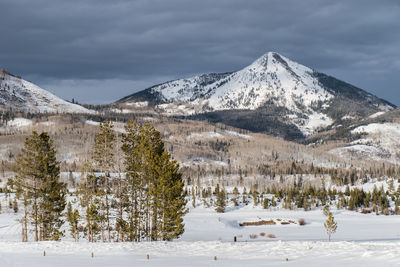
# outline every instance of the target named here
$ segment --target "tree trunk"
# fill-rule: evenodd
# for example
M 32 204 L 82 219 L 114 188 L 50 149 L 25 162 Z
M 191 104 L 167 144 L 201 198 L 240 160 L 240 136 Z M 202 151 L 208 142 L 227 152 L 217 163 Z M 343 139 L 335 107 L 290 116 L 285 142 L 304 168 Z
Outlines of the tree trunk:
M 119 241 L 122 242 L 124 241 L 124 234 L 123 236 L 124 229 L 122 229 L 123 213 L 123 208 L 122 191 L 122 180 L 120 172 L 118 173 L 119 177 L 118 176 L 119 180 L 118 191 L 119 205 L 118 210 L 120 223 L 119 232 Z
M 35 216 L 34 220 L 35 228 L 35 240 L 36 242 L 39 241 L 38 232 L 38 213 L 37 200 L 35 196 L 34 204 L 34 208 Z
M 108 192 L 106 189 L 106 214 L 107 226 L 108 238 L 108 242 L 112 241 L 111 240 L 111 237 L 110 222 L 109 205 L 108 200 Z M 107 182 L 106 182 L 107 184 L 109 183 Z
M 27 228 L 28 220 L 27 204 L 27 200 L 24 200 L 24 214 L 22 236 L 22 242 L 28 242 Z

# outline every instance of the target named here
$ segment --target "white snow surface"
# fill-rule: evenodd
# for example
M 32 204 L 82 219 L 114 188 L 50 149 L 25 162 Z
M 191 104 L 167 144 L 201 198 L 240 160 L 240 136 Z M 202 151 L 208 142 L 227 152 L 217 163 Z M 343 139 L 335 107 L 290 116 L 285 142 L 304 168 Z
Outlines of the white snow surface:
M 32 120 L 24 118 L 16 118 L 12 120 L 7 122 L 6 127 L 14 127 L 12 128 L 24 127 L 31 126 L 32 124 Z
M 249 206 L 229 210 L 225 213 L 220 214 L 200 206 L 190 211 L 185 218 L 186 230 L 181 239 L 171 242 L 113 243 L 88 243 L 82 240 L 77 243 L 71 241 L 28 243 L 19 242 L 20 226 L 15 215 L 7 213 L 0 214 L 0 266 L 76 266 L 226 266 L 280 266 L 284 265 L 297 266 L 398 266 L 398 256 L 400 252 L 400 233 L 397 216 L 380 216 L 344 211 L 333 211 L 335 218 L 338 222 L 338 232 L 333 236 L 333 242 L 327 242 L 323 226 L 325 218 L 320 210 L 307 212 L 301 211 L 282 211 L 266 210 Z M 265 219 L 296 220 L 303 217 L 307 223 L 304 227 L 296 224 L 282 225 L 240 227 L 237 222 Z M 263 237 L 258 234 L 263 233 L 274 234 L 276 238 Z M 250 239 L 249 234 L 257 234 L 257 239 Z M 237 236 L 238 243 L 233 242 L 233 236 Z M 149 261 L 145 258 L 149 254 Z M 46 250 L 46 256 L 42 255 Z M 90 257 L 93 251 L 94 257 Z
M 121 109 L 113 108 L 109 110 L 112 112 L 126 114 L 132 113 L 135 111 L 127 109 Z
M 369 116 L 369 118 L 375 118 L 380 116 L 386 113 L 387 112 L 379 111 L 381 112 L 377 112 Z
M 211 132 L 205 132 L 195 133 L 197 132 L 192 133 L 185 138 L 189 139 L 203 139 L 201 138 L 209 139 L 224 138 L 224 136 L 219 133 L 210 131 Z
M 126 133 L 125 128 L 124 128 L 126 124 L 124 123 L 118 122 L 114 122 L 113 125 L 113 129 L 118 132 L 122 133 Z M 100 122 L 95 121 L 91 120 L 85 120 L 85 123 L 89 125 L 98 126 L 100 125 Z
M 330 152 L 336 154 L 343 156 L 354 157 L 361 159 L 369 158 L 373 160 L 384 160 L 396 164 L 400 163 L 400 124 L 396 123 L 373 123 L 366 125 L 360 126 L 351 131 L 352 134 L 363 134 L 361 138 L 354 141 L 348 146 L 331 150 Z
M 128 105 L 139 108 L 142 107 L 147 107 L 148 105 L 148 101 L 140 101 L 142 102 L 137 102 L 125 103 Z
M 242 134 L 235 131 L 225 130 L 226 133 L 230 135 L 240 137 L 246 139 L 250 139 L 251 137 L 250 135 Z
M 99 267 L 108 266 L 280 266 L 284 265 L 295 266 L 399 266 L 398 257 L 400 250 L 399 216 L 378 216 L 374 214 L 363 214 L 352 211 L 331 209 L 338 224 L 338 230 L 332 237 L 332 241 L 328 243 L 323 224 L 326 219 L 319 208 L 306 212 L 302 210 L 288 210 L 276 208 L 263 209 L 259 206 L 247 205 L 236 206 L 228 205 L 225 213 L 217 213 L 211 208 L 206 208 L 201 204 L 195 208 L 189 207 L 190 211 L 184 218 L 185 232 L 181 238 L 173 242 L 109 243 L 90 243 L 81 239 L 79 243 L 73 242 L 67 230 L 62 242 L 20 242 L 21 224 L 17 221 L 21 214 L 16 214 L 8 208 L 8 203 L 3 193 L 0 196 L 3 211 L 0 215 L 0 266 L 29 266 L 36 267 L 55 266 L 64 267 L 95 266 Z M 240 222 L 274 220 L 277 225 L 239 227 Z M 301 226 L 296 223 L 285 225 L 280 224 L 279 220 L 296 222 L 301 218 L 305 219 L 307 225 Z M 371 189 L 372 183 L 362 188 Z M 235 235 L 238 242 L 232 242 Z M 276 238 L 268 238 L 269 233 Z M 29 233 L 31 241 L 33 233 Z M 47 256 L 42 256 L 45 250 Z M 64 225 L 65 231 L 69 226 Z M 257 235 L 252 239 L 250 235 Z M 259 235 L 265 232 L 265 236 Z
M 32 83 L 9 74 L 1 70 L 0 71 L 0 105 L 3 105 L 7 108 L 12 108 L 21 111 L 43 113 L 91 113 L 93 112 L 79 105 L 70 103 L 39 87 Z

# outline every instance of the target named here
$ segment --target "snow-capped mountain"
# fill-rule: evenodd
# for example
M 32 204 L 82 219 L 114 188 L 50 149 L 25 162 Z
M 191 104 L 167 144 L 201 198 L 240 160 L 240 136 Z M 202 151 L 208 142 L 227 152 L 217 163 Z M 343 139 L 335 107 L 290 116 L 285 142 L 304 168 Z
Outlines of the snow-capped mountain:
M 37 86 L 32 83 L 22 79 L 9 73 L 4 70 L 0 70 L 0 108 L 11 109 L 17 111 L 21 111 L 35 113 L 91 113 L 91 111 L 79 105 L 70 103 Z
M 207 74 L 163 83 L 123 98 L 119 102 L 135 105 L 146 103 L 154 106 L 164 114 L 190 116 L 194 118 L 208 119 L 217 122 L 223 122 L 238 127 L 249 124 L 247 120 L 254 120 L 258 128 L 254 129 L 254 122 L 248 127 L 241 127 L 251 130 L 267 132 L 271 131 L 271 123 L 275 126 L 296 126 L 291 128 L 294 136 L 308 136 L 320 129 L 325 129 L 330 126 L 341 124 L 345 119 L 366 116 L 381 111 L 392 110 L 395 106 L 377 97 L 351 85 L 311 69 L 274 52 L 268 52 L 248 66 L 239 71 L 220 74 Z M 264 122 L 265 126 L 259 126 Z M 260 118 L 265 118 L 261 122 Z

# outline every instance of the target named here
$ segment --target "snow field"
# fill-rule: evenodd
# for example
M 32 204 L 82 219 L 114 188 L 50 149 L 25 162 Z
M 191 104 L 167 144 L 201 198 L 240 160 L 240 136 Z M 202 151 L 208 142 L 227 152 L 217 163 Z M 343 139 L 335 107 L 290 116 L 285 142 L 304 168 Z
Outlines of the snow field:
M 57 266 L 61 267 L 68 266 L 95 266 L 99 267 L 106 266 L 323 266 L 398 266 L 398 256 L 400 251 L 398 242 L 304 242 L 297 241 L 285 242 L 243 243 L 226 243 L 215 241 L 208 242 L 173 242 L 167 243 L 163 242 L 141 243 L 100 243 L 46 242 L 34 243 L 0 242 L 0 266 L 25 266 L 38 267 Z M 46 256 L 42 255 L 46 250 Z M 90 257 L 93 251 L 94 257 Z
M 364 126 L 360 126 L 351 131 L 352 134 L 364 134 L 365 136 L 352 142 L 351 145 L 333 149 L 330 153 L 350 157 L 357 157 L 361 159 L 369 158 L 373 160 L 385 160 L 394 164 L 398 164 L 400 161 L 398 152 L 400 148 L 400 124 L 396 123 L 372 123 Z
M 216 213 L 213 208 L 206 208 L 199 199 L 195 208 L 188 203 L 189 213 L 184 217 L 185 231 L 181 238 L 172 242 L 110 243 L 90 243 L 81 238 L 79 242 L 73 242 L 69 234 L 67 222 L 63 227 L 66 231 L 66 235 L 61 242 L 20 242 L 21 224 L 17 221 L 22 213 L 22 206 L 16 215 L 9 207 L 4 194 L 0 194 L 2 209 L 0 216 L 0 266 L 29 266 L 36 267 L 57 266 L 62 267 L 95 266 L 99 267 L 108 266 L 284 266 L 373 266 L 399 266 L 400 244 L 400 217 L 395 215 L 387 216 L 371 214 L 364 214 L 330 207 L 338 224 L 337 232 L 332 237 L 332 242 L 328 242 L 323 224 L 326 219 L 319 207 L 308 212 L 301 209 L 290 210 L 277 208 L 263 209 L 261 205 L 255 206 L 251 204 L 234 207 L 231 202 L 227 207 L 225 213 Z M 240 227 L 238 223 L 273 219 L 276 225 L 249 226 Z M 293 223 L 286 225 L 280 224 L 280 221 L 297 221 L 303 217 L 307 223 L 304 227 Z M 384 181 L 361 185 L 365 190 L 372 190 L 373 185 L 388 187 Z M 233 242 L 235 235 L 238 242 Z M 271 233 L 275 238 L 268 237 Z M 395 180 L 395 186 L 399 185 Z M 46 256 L 42 255 L 46 250 Z M 94 257 L 90 257 L 93 251 Z

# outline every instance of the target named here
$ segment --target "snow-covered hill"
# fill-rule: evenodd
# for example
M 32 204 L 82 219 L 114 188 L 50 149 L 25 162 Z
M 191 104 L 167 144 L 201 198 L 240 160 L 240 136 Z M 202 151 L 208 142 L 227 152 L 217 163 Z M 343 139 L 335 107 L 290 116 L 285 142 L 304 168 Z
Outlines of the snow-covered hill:
M 357 159 L 364 160 L 368 159 L 377 161 L 382 160 L 395 164 L 400 164 L 400 124 L 393 122 L 388 122 L 384 123 L 372 123 L 360 126 L 352 130 L 351 133 L 353 136 L 358 135 L 361 137 L 353 141 L 347 146 L 333 149 L 331 152 L 340 156 L 349 158 L 350 159 Z
M 22 111 L 34 113 L 90 113 L 91 111 L 79 105 L 70 103 L 61 99 L 53 94 L 37 86 L 32 83 L 10 74 L 4 70 L 0 70 L 0 108 L 10 109 L 18 111 Z
M 300 131 L 303 136 L 308 136 L 337 122 L 339 118 L 346 116 L 350 117 L 365 116 L 381 111 L 393 110 L 393 105 L 370 94 L 360 89 L 313 70 L 274 52 L 268 52 L 248 66 L 236 72 L 217 74 L 208 74 L 167 82 L 123 98 L 118 102 L 131 103 L 143 102 L 153 103 L 158 110 L 165 114 L 174 115 L 195 116 L 199 114 L 208 114 L 231 110 L 240 111 L 252 111 L 265 109 L 267 113 L 276 110 L 280 111 L 268 115 L 274 117 L 288 125 L 294 125 Z

